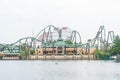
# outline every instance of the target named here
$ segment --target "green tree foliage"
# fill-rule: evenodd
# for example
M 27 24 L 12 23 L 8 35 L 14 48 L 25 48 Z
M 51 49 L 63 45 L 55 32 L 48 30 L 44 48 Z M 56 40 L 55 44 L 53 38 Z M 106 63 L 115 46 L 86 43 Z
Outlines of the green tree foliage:
M 30 55 L 34 55 L 35 51 L 36 50 L 30 50 Z
M 69 44 L 73 44 L 71 40 L 69 39 L 64 41 L 65 43 L 71 45 Z
M 29 50 L 26 46 L 26 48 L 20 52 L 20 59 L 27 59 L 29 55 Z
M 94 53 L 94 54 L 98 60 L 108 60 L 110 56 L 110 53 L 100 50 L 96 50 Z
M 111 49 L 110 48 L 110 52 L 112 56 L 115 55 L 120 54 L 120 37 L 117 35 L 114 41 L 114 43 Z

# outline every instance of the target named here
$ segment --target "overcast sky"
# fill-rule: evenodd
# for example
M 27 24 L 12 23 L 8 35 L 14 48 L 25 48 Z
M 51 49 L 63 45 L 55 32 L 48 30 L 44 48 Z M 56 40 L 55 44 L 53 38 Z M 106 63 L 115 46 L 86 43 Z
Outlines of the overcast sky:
M 90 38 L 94 38 L 100 26 L 100 25 L 104 25 L 106 29 L 106 33 L 108 31 L 114 30 L 115 34 L 120 34 L 120 0 L 0 0 L 0 43 L 11 43 L 16 41 L 21 38 L 29 36 L 34 36 L 46 26 L 51 24 L 57 27 L 69 27 L 73 30 L 78 30 L 76 31 L 80 32 L 82 39 L 83 42 L 85 42 Z

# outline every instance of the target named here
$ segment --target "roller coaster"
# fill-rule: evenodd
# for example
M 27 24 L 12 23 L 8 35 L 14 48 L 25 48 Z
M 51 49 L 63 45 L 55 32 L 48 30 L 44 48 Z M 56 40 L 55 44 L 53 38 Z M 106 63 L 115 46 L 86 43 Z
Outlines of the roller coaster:
M 112 46 L 113 44 L 113 43 L 115 36 L 114 31 L 109 31 L 107 36 L 106 38 L 106 34 L 105 27 L 104 26 L 100 26 L 100 27 L 96 35 L 93 39 L 87 39 L 89 40 L 85 43 L 82 43 L 81 36 L 79 32 L 75 30 L 72 31 L 70 36 L 67 36 L 66 39 L 63 39 L 62 36 L 62 30 L 52 25 L 49 25 L 43 29 L 34 37 L 28 37 L 22 38 L 15 42 L 10 44 L 0 44 L 0 52 L 7 53 L 20 53 L 20 52 L 25 50 L 25 48 L 29 48 L 29 50 L 35 50 L 35 53 L 39 55 L 54 54 L 91 54 L 92 52 L 92 48 L 97 49 L 106 50 Z M 55 37 L 53 33 L 53 32 L 57 35 L 56 38 L 57 39 L 52 39 Z M 72 42 L 70 43 L 66 43 L 66 41 Z

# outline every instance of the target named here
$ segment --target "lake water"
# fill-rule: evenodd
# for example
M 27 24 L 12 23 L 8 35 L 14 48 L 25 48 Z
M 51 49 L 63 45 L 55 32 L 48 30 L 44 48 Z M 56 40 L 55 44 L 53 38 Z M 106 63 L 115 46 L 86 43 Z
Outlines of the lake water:
M 0 61 L 0 80 L 120 80 L 120 63 L 116 63 L 112 61 Z

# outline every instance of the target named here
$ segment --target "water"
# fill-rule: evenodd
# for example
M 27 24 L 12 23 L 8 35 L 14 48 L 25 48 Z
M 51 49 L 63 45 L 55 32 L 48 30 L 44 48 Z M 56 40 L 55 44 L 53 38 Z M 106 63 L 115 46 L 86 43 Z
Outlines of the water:
M 120 80 L 120 63 L 116 63 L 112 61 L 0 61 L 0 80 Z

